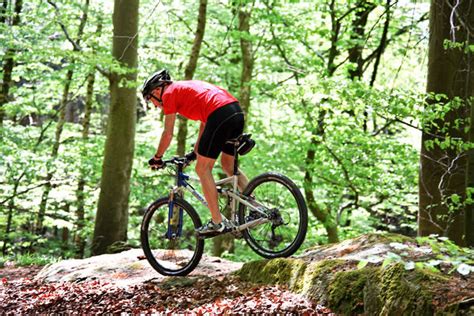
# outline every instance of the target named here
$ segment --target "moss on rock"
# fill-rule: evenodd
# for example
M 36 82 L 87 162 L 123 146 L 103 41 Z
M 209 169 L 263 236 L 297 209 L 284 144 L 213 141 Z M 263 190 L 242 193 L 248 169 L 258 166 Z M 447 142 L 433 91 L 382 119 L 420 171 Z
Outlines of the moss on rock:
M 411 242 L 415 242 L 415 239 L 414 239 L 410 237 L 398 234 L 392 233 L 385 232 L 381 233 L 370 233 L 362 236 L 357 239 L 364 239 L 368 241 L 368 243 L 380 243 L 380 242 L 384 243 L 399 242 L 397 243 Z
M 405 270 L 404 265 L 400 263 L 391 265 L 385 268 L 380 268 L 379 275 L 379 291 L 380 299 L 383 304 L 380 313 L 384 315 L 400 315 L 404 314 L 411 315 L 432 315 L 434 311 L 431 303 L 432 295 L 430 288 L 431 280 L 433 276 L 429 274 L 425 270 L 417 269 L 413 271 L 409 271 Z
M 435 285 L 445 283 L 450 277 L 427 269 L 420 269 L 406 270 L 404 263 L 395 263 L 386 266 L 374 265 L 369 265 L 357 270 L 356 261 L 342 257 L 349 251 L 355 252 L 359 249 L 366 249 L 372 246 L 389 244 L 393 242 L 412 242 L 413 239 L 395 234 L 368 234 L 349 241 L 321 249 L 321 253 L 316 253 L 296 258 L 268 260 L 247 263 L 237 273 L 242 279 L 253 282 L 269 284 L 279 284 L 288 285 L 290 289 L 326 306 L 338 314 L 349 315 L 357 314 L 376 315 L 433 315 L 437 311 L 433 302 Z M 324 254 L 333 256 L 325 260 Z M 454 306 L 450 310 L 458 308 Z
M 301 290 L 297 291 L 303 294 L 309 298 L 322 304 L 326 304 L 327 300 L 327 290 L 330 283 L 331 283 L 334 272 L 338 270 L 338 267 L 340 267 L 346 263 L 344 260 L 334 259 L 329 259 L 309 264 L 303 277 Z
M 377 274 L 378 269 L 370 267 L 359 270 L 341 271 L 336 273 L 328 289 L 328 305 L 333 306 L 338 306 L 338 311 L 344 314 L 359 314 L 364 312 L 365 303 L 364 302 L 364 290 L 366 287 L 370 278 L 375 279 Z
M 277 258 L 279 259 L 255 261 L 247 263 L 239 270 L 235 273 L 243 280 L 256 283 L 273 284 L 286 285 L 292 288 L 297 289 L 301 287 L 299 280 L 303 277 L 306 266 L 303 260 L 288 258 L 289 259 Z

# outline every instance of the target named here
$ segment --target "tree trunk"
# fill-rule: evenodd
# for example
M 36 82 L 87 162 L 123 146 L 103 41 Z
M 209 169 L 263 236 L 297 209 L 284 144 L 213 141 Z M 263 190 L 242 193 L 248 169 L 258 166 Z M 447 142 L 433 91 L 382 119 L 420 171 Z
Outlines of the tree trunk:
M 3 0 L 0 9 L 0 23 L 6 23 L 8 4 L 8 0 Z
M 196 69 L 202 43 L 204 36 L 206 23 L 207 7 L 207 0 L 200 0 L 197 27 L 192 48 L 190 57 L 187 65 L 185 69 L 185 73 L 184 80 L 191 80 L 193 77 Z M 186 153 L 186 149 L 187 127 L 187 119 L 179 115 L 178 120 L 177 150 L 177 156 L 182 156 Z
M 348 56 L 349 62 L 356 66 L 349 69 L 349 78 L 352 80 L 361 79 L 364 72 L 363 65 L 364 67 L 363 51 L 365 43 L 364 39 L 365 37 L 365 28 L 367 24 L 369 14 L 377 6 L 373 4 L 366 1 L 361 1 L 358 6 L 360 9 L 356 11 L 354 20 L 352 22 L 351 31 L 351 39 L 354 43 L 352 47 L 348 50 Z M 364 109 L 363 129 L 365 133 L 367 130 L 368 112 Z M 350 109 L 349 113 L 354 117 L 354 112 Z
M 240 42 L 242 58 L 242 69 L 240 86 L 239 101 L 242 108 L 246 116 L 246 125 L 248 120 L 248 113 L 250 105 L 250 91 L 251 93 L 250 83 L 252 76 L 253 62 L 252 43 L 250 39 L 248 38 L 250 34 L 250 26 L 251 10 L 245 11 L 246 5 L 241 3 L 238 7 L 238 13 L 239 23 L 238 27 L 240 34 Z M 213 255 L 220 256 L 226 251 L 233 254 L 235 247 L 235 240 L 233 236 L 228 234 L 229 235 L 219 236 L 213 239 Z M 224 214 L 228 219 L 230 215 L 230 211 L 227 206 L 223 211 Z M 223 178 L 227 175 L 221 173 L 219 177 Z
M 7 256 L 6 255 L 7 246 L 10 241 L 9 234 L 12 230 L 12 223 L 13 213 L 15 209 L 15 205 L 14 198 L 16 196 L 21 179 L 25 174 L 26 173 L 21 173 L 23 174 L 19 177 L 18 181 L 15 181 L 11 199 L 10 200 L 8 205 L 8 209 L 7 222 L 5 230 L 5 237 L 3 241 L 2 252 L 3 256 Z
M 184 117 L 180 115 L 178 115 L 178 123 L 177 144 L 177 149 L 176 154 L 179 156 L 183 156 L 187 153 L 186 146 L 186 141 L 188 129 L 187 124 L 188 120 Z
M 448 107 L 450 101 L 458 99 L 459 105 L 451 109 L 443 118 L 439 118 L 434 122 L 426 122 L 423 130 L 419 179 L 419 201 L 420 206 L 418 215 L 419 235 L 424 236 L 432 234 L 439 234 L 448 237 L 459 245 L 465 245 L 465 213 L 462 205 L 466 196 L 467 174 L 467 162 L 466 153 L 452 145 L 444 149 L 435 142 L 444 142 L 447 138 L 467 141 L 468 136 L 465 130 L 468 126 L 467 121 L 474 91 L 474 61 L 472 57 L 472 53 L 467 50 L 467 45 L 473 45 L 474 41 L 466 27 L 471 27 L 474 20 L 474 10 L 469 10 L 471 1 L 460 1 L 459 6 L 454 6 L 455 12 L 450 3 L 442 0 L 435 0 L 431 2 L 430 21 L 430 39 L 429 44 L 427 92 L 446 95 L 441 101 Z M 427 102 L 431 104 L 436 102 L 434 98 L 429 98 Z M 433 146 L 427 146 L 431 140 Z M 451 22 L 456 26 L 451 29 Z M 449 17 L 454 13 L 452 19 Z
M 373 87 L 376 79 L 378 70 L 380 63 L 381 57 L 387 45 L 387 39 L 391 16 L 390 17 L 391 0 L 386 0 L 386 17 L 382 34 L 378 47 L 376 51 L 376 55 L 373 69 L 369 85 Z M 363 127 L 365 132 L 369 128 L 367 127 L 368 123 L 368 115 L 367 111 L 363 111 L 365 116 Z M 377 119 L 376 115 L 372 115 L 372 125 L 373 131 L 377 131 Z
M 307 152 L 305 167 L 304 189 L 308 207 L 310 211 L 324 226 L 326 230 L 328 238 L 328 243 L 334 243 L 339 241 L 337 223 L 335 219 L 331 214 L 329 210 L 324 210 L 318 205 L 313 192 L 313 187 L 312 166 L 314 163 L 315 153 L 315 148 L 318 144 L 313 136 L 310 146 Z M 314 136 L 318 136 L 322 135 L 323 131 L 315 131 L 313 134 Z
M 75 254 L 76 258 L 83 258 L 85 251 L 86 241 L 83 235 L 83 231 L 85 224 L 85 194 L 84 190 L 86 185 L 86 178 L 87 172 L 83 164 L 87 164 L 87 161 L 82 160 L 81 163 L 80 178 L 79 176 L 78 187 L 76 192 L 77 200 L 76 221 L 75 248 Z M 89 136 L 90 122 L 94 97 L 95 71 L 92 68 L 87 78 L 87 89 L 84 113 L 84 117 L 82 123 L 83 130 L 82 131 L 82 141 L 83 143 L 81 159 L 86 158 L 87 151 L 85 145 L 88 141 Z M 102 22 L 100 17 L 97 27 L 96 35 L 100 35 L 102 31 Z
M 110 92 L 111 98 L 110 111 L 107 126 L 107 134 L 102 171 L 101 186 L 93 238 L 92 254 L 96 255 L 106 253 L 109 246 L 117 242 L 125 242 L 127 238 L 128 210 L 128 201 L 130 190 L 130 179 L 132 167 L 134 150 L 134 140 L 137 102 L 136 95 L 136 88 L 123 87 L 123 80 L 135 83 L 137 74 L 138 14 L 139 0 L 115 0 L 113 19 L 113 54 L 114 58 L 128 68 L 128 74 L 114 73 L 110 76 Z
M 330 14 L 331 22 L 331 46 L 329 50 L 327 65 L 328 77 L 332 76 L 336 70 L 335 60 L 339 53 L 337 47 L 338 43 L 341 24 L 337 16 L 337 12 L 335 6 L 335 0 L 331 0 L 331 2 L 329 5 Z
M 10 86 L 13 84 L 12 77 L 13 70 L 15 63 L 16 48 L 8 48 L 5 53 L 3 61 L 3 70 L 2 68 L 3 76 L 2 85 L 0 95 L 0 126 L 4 125 L 3 124 L 4 116 L 4 110 L 3 105 L 8 102 Z M 14 14 L 11 25 L 14 26 L 19 25 L 20 21 L 20 15 L 22 8 L 23 4 L 23 0 L 16 0 L 14 8 Z M 3 1 L 2 9 L 0 11 L 2 22 L 6 23 L 7 1 Z
M 81 258 L 84 256 L 85 248 L 85 240 L 82 234 L 82 231 L 84 227 L 84 218 L 85 212 L 84 208 L 85 196 L 84 188 L 85 190 L 87 170 L 81 165 L 80 175 L 78 183 L 78 187 L 76 193 L 77 199 L 76 222 L 76 234 L 75 238 L 76 254 L 76 258 Z M 85 145 L 88 140 L 90 124 L 90 119 L 92 108 L 94 94 L 95 72 L 91 71 L 87 78 L 87 90 L 84 114 L 84 118 L 82 124 L 83 128 L 82 135 L 83 148 L 81 157 L 86 157 L 87 152 Z M 81 161 L 81 164 L 88 163 L 84 161 Z
M 474 204 L 467 204 L 465 211 L 465 222 L 464 229 L 466 237 L 465 238 L 465 245 L 469 247 L 474 247 Z M 470 152 L 468 155 L 468 170 L 467 175 L 468 177 L 467 182 L 467 186 L 472 189 L 474 186 L 474 153 Z M 471 122 L 474 122 L 474 104 L 471 100 L 470 108 L 470 112 Z M 471 127 L 469 131 L 469 142 L 472 143 L 474 142 L 474 129 Z M 472 192 L 471 195 L 472 198 Z
M 465 210 L 465 222 L 464 229 L 466 237 L 465 238 L 465 245 L 469 247 L 474 247 L 474 204 L 467 204 Z M 467 185 L 471 191 L 474 187 L 474 154 L 471 150 L 468 154 L 468 162 L 467 181 Z M 474 122 L 474 103 L 471 98 L 470 104 L 468 104 L 470 111 L 470 123 Z M 471 128 L 469 130 L 469 142 L 474 144 L 474 130 L 471 124 Z M 471 199 L 474 193 L 471 193 Z
M 349 49 L 349 53 L 348 58 L 351 63 L 355 64 L 355 68 L 349 70 L 349 74 L 351 81 L 357 78 L 360 79 L 363 74 L 363 68 L 364 62 L 362 54 L 364 45 L 360 43 L 364 40 L 365 34 L 365 29 L 368 19 L 369 14 L 376 7 L 374 4 L 363 1 L 359 4 L 360 10 L 356 11 L 354 20 L 353 20 L 351 28 L 351 39 L 355 44 Z
M 66 109 L 66 105 L 68 101 L 68 96 L 71 83 L 73 75 L 73 70 L 68 70 L 65 80 L 65 86 L 64 86 L 62 99 L 60 104 L 58 120 L 56 128 L 55 137 L 55 141 L 52 150 L 50 159 L 52 161 L 57 158 L 59 150 L 61 139 L 61 135 L 64 127 L 65 121 Z M 36 223 L 35 228 L 37 234 L 43 234 L 43 223 L 47 207 L 48 197 L 52 187 L 51 183 L 55 170 L 50 169 L 53 167 L 48 167 L 48 171 L 45 178 L 46 182 L 39 207 L 39 211 Z
M 372 87 L 373 87 L 376 79 L 378 68 L 380 63 L 381 57 L 387 45 L 387 39 L 391 16 L 390 15 L 391 0 L 386 0 L 386 4 L 385 8 L 386 12 L 386 17 L 382 34 L 379 44 L 377 48 L 373 71 L 371 77 L 370 84 L 368 84 Z
M 311 141 L 308 149 L 306 153 L 306 158 L 304 167 L 305 171 L 304 184 L 304 190 L 308 207 L 313 216 L 325 226 L 329 243 L 338 242 L 338 234 L 337 223 L 334 216 L 331 214 L 330 210 L 323 210 L 318 204 L 314 196 L 313 189 L 313 168 L 316 151 L 316 147 L 320 144 L 315 139 L 315 137 L 311 137 Z M 324 135 L 324 123 L 326 112 L 324 109 L 320 109 L 319 115 L 313 131 L 312 132 L 312 136 L 316 136 L 319 138 Z M 336 48 L 338 31 L 334 33 L 331 52 L 332 56 L 328 60 L 328 74 L 332 75 L 335 69 L 332 65 L 337 52 Z M 291 68 L 296 68 L 289 59 L 283 48 L 278 42 L 272 27 L 272 34 L 274 42 L 281 56 Z M 303 97 L 300 102 L 307 113 L 307 120 L 313 120 L 310 114 L 312 109 L 311 110 Z M 298 72 L 293 72 L 298 86 L 300 85 Z M 335 10 L 332 17 L 334 23 L 336 23 L 335 14 Z M 332 29 L 337 29 L 340 27 L 336 26 Z M 334 9 L 333 4 L 332 2 L 331 8 Z
M 202 43 L 204 36 L 206 23 L 207 5 L 207 0 L 200 0 L 199 12 L 198 17 L 197 27 L 190 57 L 187 65 L 185 69 L 185 75 L 184 80 L 191 80 L 193 77 L 196 69 Z
M 7 224 L 5 230 L 5 236 L 3 241 L 2 252 L 3 256 L 6 256 L 7 252 L 7 246 L 10 241 L 9 233 L 11 232 L 13 212 L 15 208 L 15 206 L 14 199 L 12 198 L 9 203 L 7 219 Z M 16 192 L 13 193 L 16 194 Z
M 69 91 L 74 73 L 74 69 L 69 69 L 66 74 L 64 89 L 59 109 L 59 112 L 55 135 L 55 141 L 53 145 L 51 156 L 51 160 L 55 160 L 58 155 L 59 149 L 61 142 L 61 137 L 65 122 L 67 104 L 69 100 Z M 46 213 L 48 197 L 51 190 L 51 181 L 55 172 L 56 171 L 49 168 L 45 179 L 47 182 L 41 200 L 35 229 L 37 234 L 43 233 L 43 221 Z M 76 40 L 76 44 L 79 45 L 82 37 L 87 20 L 90 0 L 85 0 L 85 4 L 78 29 Z M 78 51 L 78 46 L 74 45 L 73 47 L 73 51 Z M 71 64 L 75 63 L 75 59 L 71 59 Z
M 337 223 L 335 218 L 331 213 L 331 211 L 322 209 L 318 204 L 314 196 L 313 189 L 313 168 L 316 151 L 319 142 L 315 140 L 324 135 L 324 130 L 326 113 L 325 109 L 320 108 L 316 126 L 312 132 L 312 135 L 309 147 L 306 154 L 305 167 L 304 187 L 305 195 L 310 212 L 323 224 L 326 230 L 328 238 L 328 242 L 333 243 L 339 241 Z M 328 77 L 332 77 L 337 68 L 334 63 L 336 58 L 339 54 L 338 48 L 338 43 L 341 24 L 337 16 L 337 11 L 335 7 L 335 0 L 331 0 L 330 6 L 331 28 L 331 45 L 327 62 L 327 73 Z M 303 100 L 302 102 L 307 111 L 310 111 Z
M 245 6 L 241 6 L 238 13 L 239 21 L 240 43 L 242 58 L 242 65 L 241 80 L 239 97 L 239 101 L 242 107 L 243 112 L 245 113 L 248 119 L 248 114 L 250 107 L 251 86 L 250 83 L 252 79 L 252 74 L 253 70 L 254 60 L 252 48 L 252 42 L 250 38 L 250 28 L 251 10 L 247 11 L 245 10 Z
M 62 242 L 61 247 L 63 252 L 67 251 L 69 247 L 69 240 L 70 232 L 68 228 L 66 227 L 62 227 L 61 230 L 61 240 Z M 70 214 L 70 204 L 67 204 L 62 207 L 62 211 L 67 214 Z

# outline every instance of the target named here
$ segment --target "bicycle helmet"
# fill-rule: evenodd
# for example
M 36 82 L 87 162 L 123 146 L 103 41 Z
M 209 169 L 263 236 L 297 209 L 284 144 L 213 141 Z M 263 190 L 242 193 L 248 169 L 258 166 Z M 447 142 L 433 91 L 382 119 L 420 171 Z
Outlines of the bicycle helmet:
M 142 95 L 144 99 L 148 99 L 152 91 L 157 88 L 163 86 L 172 82 L 169 73 L 166 69 L 161 69 L 163 70 L 158 71 L 153 74 L 147 79 L 143 85 L 142 91 Z

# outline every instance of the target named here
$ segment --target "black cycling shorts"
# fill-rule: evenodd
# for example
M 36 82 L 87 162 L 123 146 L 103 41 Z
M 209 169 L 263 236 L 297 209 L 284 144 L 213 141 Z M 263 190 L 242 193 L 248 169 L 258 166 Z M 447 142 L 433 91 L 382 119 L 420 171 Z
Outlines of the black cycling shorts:
M 243 133 L 244 123 L 244 114 L 238 102 L 233 102 L 217 109 L 209 115 L 205 128 L 201 136 L 198 147 L 198 154 L 205 157 L 216 159 L 221 152 L 231 155 L 234 154 L 234 146 L 226 143 L 225 141 L 236 138 Z

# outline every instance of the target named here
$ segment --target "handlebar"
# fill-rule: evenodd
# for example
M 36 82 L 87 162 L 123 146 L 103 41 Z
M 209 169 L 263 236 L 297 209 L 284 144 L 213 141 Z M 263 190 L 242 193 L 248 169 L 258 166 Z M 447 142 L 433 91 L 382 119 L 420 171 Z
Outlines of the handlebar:
M 164 168 L 171 164 L 178 166 L 184 167 L 190 164 L 191 161 L 189 161 L 185 158 L 187 157 L 174 157 L 171 159 L 167 160 L 163 160 L 163 167 L 161 168 Z

